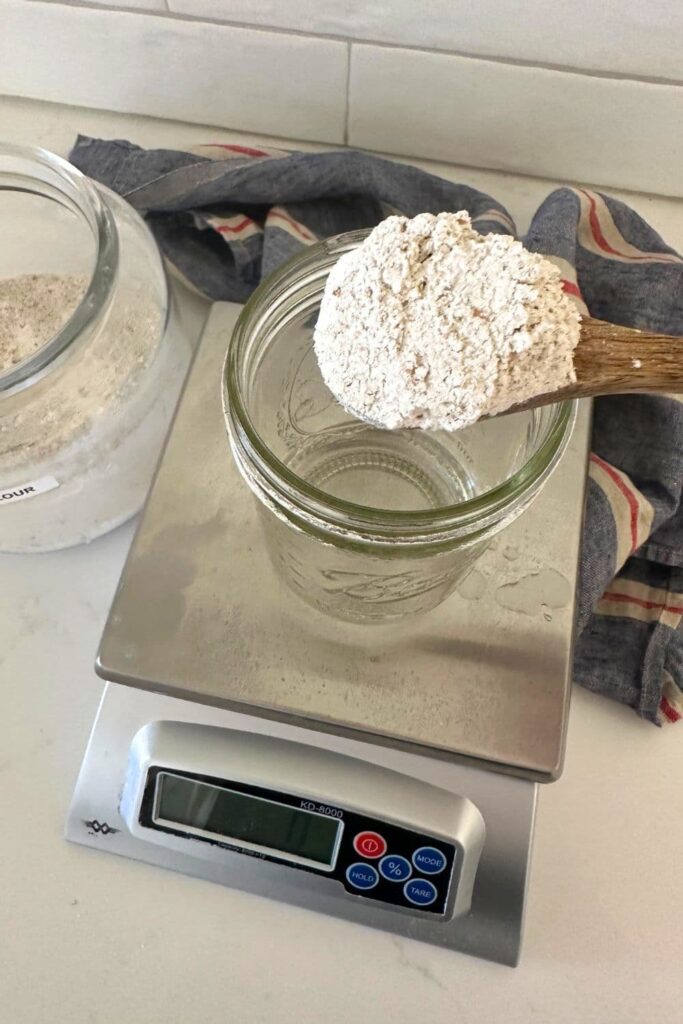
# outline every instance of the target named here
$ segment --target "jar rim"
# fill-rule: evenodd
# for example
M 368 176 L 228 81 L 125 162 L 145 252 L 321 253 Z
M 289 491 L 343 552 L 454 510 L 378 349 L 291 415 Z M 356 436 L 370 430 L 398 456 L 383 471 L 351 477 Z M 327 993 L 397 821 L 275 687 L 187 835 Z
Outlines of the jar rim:
M 303 512 L 329 529 L 395 539 L 397 532 L 405 537 L 419 534 L 429 536 L 466 532 L 474 526 L 482 528 L 503 515 L 536 491 L 555 466 L 570 437 L 576 413 L 577 402 L 564 400 L 548 407 L 554 412 L 554 417 L 541 444 L 515 473 L 489 490 L 458 503 L 437 508 L 405 511 L 364 506 L 334 496 L 316 487 L 295 473 L 273 453 L 255 428 L 242 397 L 239 376 L 240 357 L 250 337 L 270 319 L 273 303 L 283 304 L 306 282 L 311 283 L 325 277 L 339 256 L 360 244 L 371 229 L 362 229 L 331 237 L 307 248 L 287 261 L 258 286 L 246 303 L 233 330 L 223 368 L 223 408 L 232 448 L 239 463 L 243 460 L 248 464 L 248 482 L 293 513 Z
M 110 298 L 118 271 L 119 255 L 118 233 L 114 219 L 93 183 L 67 160 L 43 148 L 1 143 L 0 148 L 0 181 L 7 175 L 16 183 L 4 187 L 11 191 L 28 191 L 63 204 L 85 220 L 92 233 L 95 245 L 95 256 L 92 271 L 86 288 L 70 316 L 57 332 L 29 356 L 0 373 L 0 397 L 22 390 L 40 379 L 51 369 L 55 362 L 99 317 Z

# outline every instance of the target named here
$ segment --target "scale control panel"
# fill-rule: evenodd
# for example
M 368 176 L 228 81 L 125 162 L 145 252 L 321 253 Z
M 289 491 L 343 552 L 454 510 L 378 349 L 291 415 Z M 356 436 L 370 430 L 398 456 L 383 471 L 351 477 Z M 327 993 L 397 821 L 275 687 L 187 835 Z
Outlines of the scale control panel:
M 265 735 L 176 722 L 153 722 L 142 728 L 133 740 L 120 812 L 133 836 L 197 857 L 227 861 L 232 853 L 276 864 L 287 870 L 313 874 L 341 898 L 352 897 L 406 912 L 444 919 L 467 912 L 485 831 L 482 816 L 471 801 L 408 776 L 338 753 Z
M 454 862 L 453 851 L 445 852 L 443 843 L 436 845 L 415 845 L 416 838 L 408 845 L 407 854 L 390 852 L 384 836 L 376 832 L 368 831 L 359 833 L 353 839 L 353 851 L 366 860 L 356 860 L 345 870 L 345 878 L 351 890 L 367 894 L 377 890 L 377 896 L 386 902 L 406 904 L 444 914 Z M 375 848 L 385 852 L 378 854 L 374 853 Z M 397 901 L 397 886 L 401 896 Z
M 414 908 L 435 914 L 445 914 L 451 880 L 458 861 L 456 844 L 343 808 L 275 790 L 267 790 L 236 779 L 229 780 L 173 770 L 166 766 L 152 765 L 148 767 L 138 821 L 140 827 L 291 866 L 295 869 L 318 873 L 340 882 L 347 892 L 395 906 Z

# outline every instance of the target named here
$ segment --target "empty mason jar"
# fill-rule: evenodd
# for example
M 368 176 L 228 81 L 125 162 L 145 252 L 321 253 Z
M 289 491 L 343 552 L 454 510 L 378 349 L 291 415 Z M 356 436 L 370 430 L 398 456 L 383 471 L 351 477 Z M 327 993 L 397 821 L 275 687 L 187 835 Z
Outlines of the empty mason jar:
M 0 550 L 14 552 L 43 551 L 91 540 L 130 518 L 142 506 L 190 358 L 192 346 L 177 327 L 163 265 L 155 242 L 140 216 L 120 197 L 88 179 L 61 158 L 42 150 L 0 146 L 0 520 Z
M 456 433 L 374 429 L 351 416 L 339 405 L 322 380 L 313 348 L 313 332 L 327 275 L 340 255 L 361 243 L 367 231 L 338 236 L 310 248 L 267 279 L 246 304 L 230 342 L 224 373 L 224 407 L 231 448 L 241 473 L 256 496 L 269 554 L 281 578 L 306 602 L 333 616 L 358 622 L 384 621 L 428 611 L 446 598 L 495 536 L 526 509 L 547 479 L 569 440 L 575 410 L 570 402 L 482 422 Z

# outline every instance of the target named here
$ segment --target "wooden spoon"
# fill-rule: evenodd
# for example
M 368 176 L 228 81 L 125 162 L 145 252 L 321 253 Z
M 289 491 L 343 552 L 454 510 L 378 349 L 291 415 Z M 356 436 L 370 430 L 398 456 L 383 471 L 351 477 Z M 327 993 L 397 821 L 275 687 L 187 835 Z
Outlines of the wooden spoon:
M 577 379 L 575 383 L 552 392 L 538 395 L 505 411 L 502 415 L 527 410 L 563 400 L 626 393 L 683 391 L 683 337 L 665 335 L 624 327 L 585 316 L 581 320 L 580 340 L 574 352 L 574 365 Z

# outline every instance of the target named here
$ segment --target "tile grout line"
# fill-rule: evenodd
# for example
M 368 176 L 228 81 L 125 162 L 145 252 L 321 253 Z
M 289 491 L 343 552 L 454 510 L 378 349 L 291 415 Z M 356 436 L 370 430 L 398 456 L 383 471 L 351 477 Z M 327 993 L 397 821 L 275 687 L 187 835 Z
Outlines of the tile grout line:
M 160 18 L 189 23 L 196 23 L 307 39 L 341 43 L 358 47 L 364 46 L 436 56 L 448 57 L 494 64 L 604 80 L 677 88 L 683 88 L 683 79 L 679 79 L 589 68 L 579 68 L 569 65 L 559 65 L 548 62 L 534 61 L 514 57 L 478 54 L 467 51 L 421 47 L 370 39 L 355 39 L 331 33 L 312 33 L 301 30 L 275 27 L 176 12 L 168 6 L 170 0 L 164 0 L 167 9 L 152 8 L 147 10 L 138 8 L 114 7 L 91 0 L 24 0 L 36 4 L 71 7 L 83 10 L 102 11 Z
M 348 146 L 349 142 L 350 110 L 351 63 L 352 57 L 352 44 L 349 40 L 347 44 L 347 62 L 345 92 L 345 112 L 344 121 L 343 142 L 344 146 Z

